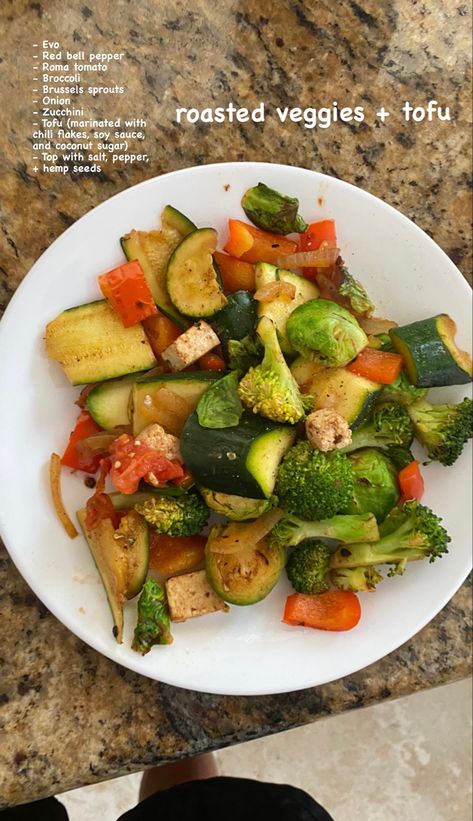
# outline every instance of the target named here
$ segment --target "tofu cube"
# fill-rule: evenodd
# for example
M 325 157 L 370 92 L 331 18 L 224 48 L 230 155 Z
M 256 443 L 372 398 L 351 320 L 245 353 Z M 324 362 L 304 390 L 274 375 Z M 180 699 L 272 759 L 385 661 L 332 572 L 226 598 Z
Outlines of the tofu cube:
M 167 348 L 163 351 L 162 356 L 163 359 L 173 371 L 180 371 L 192 364 L 219 344 L 219 339 L 217 335 L 206 321 L 199 321 L 182 334 Z
M 205 570 L 201 570 L 168 579 L 166 583 L 166 590 L 171 619 L 174 622 L 183 622 L 188 619 L 219 611 L 227 612 L 229 607 L 213 590 L 208 583 Z

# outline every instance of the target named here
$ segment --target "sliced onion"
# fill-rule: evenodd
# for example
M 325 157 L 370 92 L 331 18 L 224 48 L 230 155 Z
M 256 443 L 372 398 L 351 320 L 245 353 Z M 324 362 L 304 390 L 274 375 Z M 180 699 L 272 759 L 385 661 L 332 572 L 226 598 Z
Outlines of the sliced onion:
M 296 289 L 294 284 L 280 280 L 267 283 L 256 291 L 253 298 L 257 301 L 264 302 L 270 302 L 276 299 L 281 298 L 290 301 L 294 299 L 296 295 Z
M 208 549 L 212 552 L 224 554 L 236 553 L 243 550 L 251 549 L 266 536 L 275 525 L 284 515 L 283 511 L 277 508 L 274 508 L 264 514 L 254 521 L 246 523 L 240 523 L 232 522 L 221 530 L 214 537 L 211 533 L 208 543 Z
M 339 247 L 329 247 L 329 242 L 325 246 L 323 245 L 316 251 L 297 252 L 287 256 L 277 258 L 277 265 L 281 267 L 290 268 L 294 267 L 299 268 L 310 267 L 327 268 L 333 265 L 336 261 L 340 253 Z
M 67 534 L 72 539 L 79 535 L 77 530 L 69 516 L 65 508 L 62 500 L 60 484 L 61 466 L 61 458 L 57 453 L 52 453 L 50 459 L 50 485 L 53 502 L 56 513 Z
M 393 321 L 377 317 L 362 317 L 357 320 L 366 334 L 376 335 L 384 333 L 388 333 L 390 329 L 398 327 L 397 323 Z
M 125 426 L 121 426 L 109 431 L 100 431 L 89 436 L 79 441 L 76 445 L 76 450 L 82 454 L 93 455 L 100 453 L 106 453 L 113 442 L 119 436 L 124 433 L 129 433 L 131 429 Z
M 140 413 L 151 422 L 155 422 L 159 424 L 169 433 L 179 436 L 186 421 L 192 411 L 192 409 L 188 402 L 182 397 L 165 387 L 161 387 L 156 391 L 145 396 L 140 409 Z

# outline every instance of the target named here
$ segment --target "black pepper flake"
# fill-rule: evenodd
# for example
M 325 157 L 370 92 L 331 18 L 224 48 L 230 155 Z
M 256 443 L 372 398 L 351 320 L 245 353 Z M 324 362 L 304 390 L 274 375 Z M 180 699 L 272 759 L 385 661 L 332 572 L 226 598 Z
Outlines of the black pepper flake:
M 88 488 L 93 489 L 96 485 L 96 481 L 94 477 L 90 476 L 89 476 L 84 479 L 84 485 Z
M 340 551 L 341 555 L 345 557 L 349 557 L 351 555 L 351 551 L 346 548 L 341 548 Z
M 119 637 L 118 636 L 118 629 L 117 625 L 114 625 L 112 629 L 112 633 L 115 638 Z

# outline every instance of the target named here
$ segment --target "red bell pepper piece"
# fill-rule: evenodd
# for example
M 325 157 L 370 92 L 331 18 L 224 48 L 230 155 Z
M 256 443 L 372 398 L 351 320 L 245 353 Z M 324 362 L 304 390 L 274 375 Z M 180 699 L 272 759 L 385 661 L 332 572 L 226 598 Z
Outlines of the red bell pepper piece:
M 418 460 L 414 460 L 405 467 L 400 470 L 398 475 L 398 479 L 401 492 L 401 504 L 409 500 L 415 499 L 421 501 L 424 491 L 424 481 L 420 469 Z
M 270 233 L 238 220 L 229 219 L 230 238 L 224 247 L 226 253 L 250 263 L 261 262 L 275 263 L 279 257 L 290 255 L 297 250 L 297 243 L 281 235 Z
M 396 379 L 400 372 L 403 364 L 403 357 L 399 354 L 382 351 L 369 347 L 365 347 L 353 361 L 346 366 L 347 370 L 365 378 L 381 384 L 390 384 Z
M 140 264 L 137 260 L 132 260 L 102 275 L 98 279 L 102 292 L 112 308 L 118 315 L 124 327 L 129 327 L 138 323 L 148 317 L 158 312 L 150 289 Z
M 81 470 L 88 473 L 94 474 L 98 470 L 103 454 L 87 455 L 79 452 L 76 447 L 79 442 L 95 433 L 103 429 L 94 421 L 88 411 L 82 410 L 78 417 L 74 428 L 70 435 L 69 440 L 61 460 L 61 464 L 76 470 Z
M 299 243 L 299 249 L 302 251 L 318 250 L 324 241 L 332 242 L 336 243 L 336 230 L 335 221 L 331 219 L 327 219 L 316 222 L 309 225 L 305 232 L 300 234 Z M 305 278 L 315 281 L 318 271 L 317 267 L 310 267 L 304 269 L 303 273 Z
M 199 360 L 199 365 L 200 369 L 205 370 L 224 370 L 226 366 L 224 359 L 217 354 L 213 353 L 209 353 L 202 356 Z
M 357 625 L 361 617 L 361 606 L 357 597 L 353 592 L 345 591 L 327 591 L 327 592 L 315 595 L 302 594 L 298 593 L 290 595 L 286 601 L 284 613 L 282 621 L 287 624 L 305 626 L 323 630 L 340 631 L 350 630 Z

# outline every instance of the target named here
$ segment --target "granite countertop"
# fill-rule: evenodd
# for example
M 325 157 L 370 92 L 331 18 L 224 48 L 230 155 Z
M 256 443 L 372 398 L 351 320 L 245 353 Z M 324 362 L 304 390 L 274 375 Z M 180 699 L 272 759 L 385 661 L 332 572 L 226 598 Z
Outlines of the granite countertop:
M 466 275 L 470 269 L 469 220 L 471 204 L 469 150 L 471 15 L 468 4 L 413 0 L 342 0 L 338 3 L 301 0 L 278 4 L 259 0 L 187 3 L 179 0 L 104 3 L 94 0 L 69 5 L 61 0 L 10 0 L 1 5 L 0 22 L 5 32 L 0 70 L 0 92 L 4 113 L 0 158 L 0 309 L 4 308 L 34 261 L 69 224 L 110 196 L 143 179 L 181 167 L 228 160 L 276 161 L 316 169 L 360 185 L 398 208 L 434 238 Z M 470 672 L 471 592 L 466 583 L 437 617 L 407 644 L 381 661 L 341 681 L 310 690 L 276 696 L 240 698 L 198 694 L 158 684 L 123 669 L 89 649 L 51 616 L 22 580 L 0 546 L 0 807 L 19 803 L 168 760 L 283 730 L 318 718 L 464 677 Z M 127 84 L 135 116 L 147 117 L 149 164 L 113 167 L 96 176 L 49 175 L 32 172 L 30 86 L 32 41 L 59 39 L 64 47 L 126 52 L 126 63 L 113 78 Z M 371 116 L 383 105 L 393 113 L 385 122 L 340 125 L 335 128 L 309 130 L 296 123 L 281 127 L 273 117 L 260 125 L 175 125 L 174 108 L 226 104 L 230 101 L 252 108 L 262 100 L 272 106 L 364 105 Z M 398 110 L 406 99 L 419 106 L 432 99 L 451 106 L 452 121 L 405 125 Z M 118 114 L 127 114 L 125 99 L 113 101 Z M 104 102 L 95 112 L 108 116 L 113 108 Z

